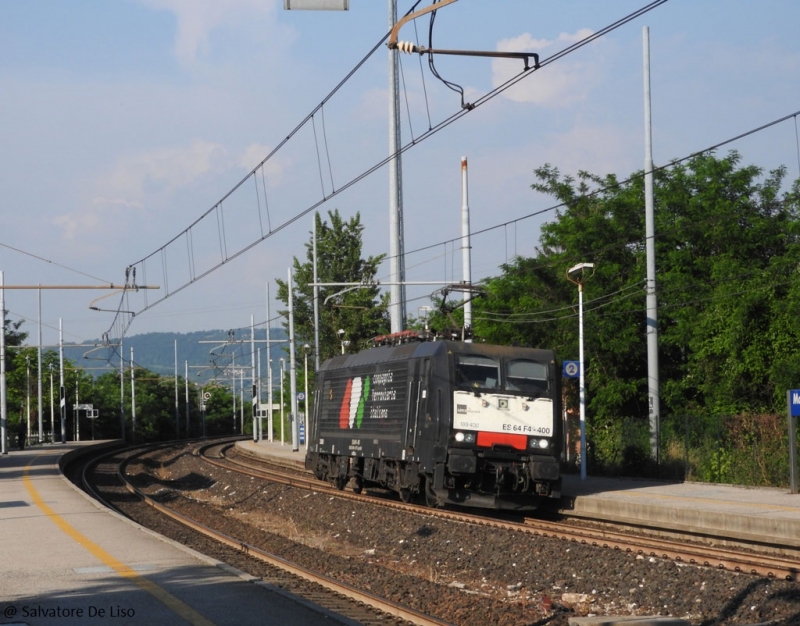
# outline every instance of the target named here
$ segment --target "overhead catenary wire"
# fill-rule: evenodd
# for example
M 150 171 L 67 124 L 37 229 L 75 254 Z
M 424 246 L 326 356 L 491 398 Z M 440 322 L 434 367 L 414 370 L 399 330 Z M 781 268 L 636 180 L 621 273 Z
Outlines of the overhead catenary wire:
M 699 157 L 742 139 L 772 127 L 800 115 L 800 110 L 776 119 L 710 146 L 673 160 L 666 164 L 653 168 L 653 172 L 656 173 L 673 168 L 694 158 Z M 561 202 L 542 209 L 538 210 L 517 218 L 485 227 L 471 232 L 470 236 L 474 237 L 516 224 L 567 207 L 567 202 Z M 644 172 L 638 172 L 610 186 L 600 187 L 582 195 L 583 197 L 590 198 L 631 183 L 644 177 Z M 419 247 L 405 252 L 406 256 L 414 254 L 450 244 L 459 244 L 464 239 L 463 235 Z M 662 234 L 658 234 L 654 237 L 664 236 Z M 643 244 L 646 238 L 642 238 Z
M 161 298 L 145 302 L 145 306 L 137 312 L 141 313 L 167 298 L 181 291 L 194 282 L 203 278 L 223 265 L 243 254 L 266 238 L 274 235 L 316 209 L 334 196 L 348 189 L 385 165 L 407 150 L 453 123 L 468 111 L 461 109 L 402 147 L 396 154 L 390 154 L 343 185 L 333 193 L 320 199 L 270 231 L 268 235 L 241 246 L 238 250 L 230 252 L 226 249 L 227 240 L 224 236 L 224 222 L 218 225 L 218 234 L 222 237 L 221 246 L 223 250 L 220 261 L 204 271 L 194 273 L 194 281 L 183 283 L 172 289 Z M 388 32 L 368 55 L 363 58 L 311 113 L 283 140 L 247 175 L 208 210 L 191 224 L 188 228 L 192 228 L 213 211 L 218 210 L 227 199 L 252 175 L 272 157 L 295 134 L 308 122 L 311 118 L 350 78 L 383 43 L 388 36 Z M 594 35 L 586 38 L 586 42 L 593 40 L 628 22 L 662 4 L 668 0 L 656 0 L 643 8 L 614 23 L 613 27 L 606 27 Z M 477 101 L 476 106 L 484 104 L 513 84 L 535 70 L 531 68 L 518 74 L 517 80 L 513 79 L 487 93 Z M 140 265 L 144 267 L 157 252 L 134 262 L 133 266 Z M 174 242 L 181 233 L 159 249 L 165 248 Z M 573 45 L 569 47 L 575 51 L 581 46 Z

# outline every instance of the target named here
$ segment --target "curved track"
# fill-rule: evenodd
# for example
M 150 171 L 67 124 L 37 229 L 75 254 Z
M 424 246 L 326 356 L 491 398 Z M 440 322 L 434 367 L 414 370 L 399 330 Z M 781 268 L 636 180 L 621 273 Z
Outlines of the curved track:
M 134 485 L 128 474 L 129 465 L 144 458 L 155 450 L 168 447 L 175 444 L 161 444 L 105 454 L 86 464 L 81 473 L 82 487 L 95 498 L 126 516 L 133 517 L 128 509 L 119 505 L 119 490 L 109 489 L 108 475 L 113 465 L 115 477 L 126 490 L 158 513 L 228 548 L 238 558 L 230 559 L 230 552 L 210 551 L 207 545 L 199 545 L 196 549 L 245 571 L 249 569 L 240 559 L 259 561 L 267 566 L 267 572 L 261 571 L 257 577 L 360 624 L 387 624 L 387 618 L 421 626 L 447 626 L 449 623 L 371 593 L 340 582 L 261 549 L 247 542 L 209 527 L 156 501 Z M 195 547 L 184 535 L 181 542 Z M 203 448 L 219 446 L 219 443 L 205 444 Z M 98 475 L 105 477 L 98 482 Z

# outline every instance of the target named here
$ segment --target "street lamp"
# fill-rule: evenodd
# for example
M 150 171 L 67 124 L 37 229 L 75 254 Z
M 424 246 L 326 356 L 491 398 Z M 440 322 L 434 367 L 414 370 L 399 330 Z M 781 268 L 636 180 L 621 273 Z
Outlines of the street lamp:
M 585 406 L 584 361 L 583 324 L 583 283 L 595 273 L 595 263 L 579 263 L 567 270 L 567 277 L 569 281 L 578 285 L 579 301 L 579 392 L 580 414 L 580 448 L 581 480 L 586 478 L 586 439 Z M 588 275 L 586 271 L 592 271 Z
M 347 340 L 343 340 L 346 333 L 345 329 L 338 329 L 337 333 L 339 337 L 341 345 L 341 354 L 344 355 L 345 353 L 345 348 L 351 343 Z

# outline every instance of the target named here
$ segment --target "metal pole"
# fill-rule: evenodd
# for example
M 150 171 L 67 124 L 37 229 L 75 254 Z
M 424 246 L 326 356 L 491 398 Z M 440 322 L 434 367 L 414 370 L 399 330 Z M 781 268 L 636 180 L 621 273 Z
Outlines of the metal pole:
M 789 449 L 790 483 L 790 489 L 793 494 L 798 493 L 798 475 L 797 452 L 796 429 L 797 431 L 796 419 L 793 414 L 792 405 L 792 397 L 791 399 L 792 390 L 788 390 L 787 393 Z
M 314 307 L 314 337 L 315 347 L 316 371 L 320 368 L 319 355 L 319 290 L 317 268 L 317 216 L 315 213 L 314 222 L 314 227 L 312 236 L 313 274 L 314 285 L 313 289 Z
M 284 396 L 284 387 L 285 365 L 285 359 L 281 357 L 280 361 L 281 367 L 281 379 L 280 377 L 281 382 L 280 386 L 281 396 L 281 409 L 280 413 L 281 417 L 280 422 L 280 431 L 281 445 L 284 445 L 284 403 L 285 405 Z
M 390 275 L 393 284 L 390 291 L 390 310 L 391 332 L 395 333 L 404 330 L 405 316 L 405 286 L 400 284 L 405 280 L 403 230 L 402 171 L 400 152 L 401 140 L 399 98 L 399 65 L 398 50 L 389 48 L 388 64 L 389 70 L 389 152 L 392 157 L 389 164 L 390 195 L 390 247 L 389 251 Z M 389 30 L 393 29 L 397 21 L 397 0 L 389 0 Z
M 262 379 L 263 381 L 261 366 L 261 350 L 259 347 L 257 354 L 257 365 L 258 377 L 257 396 L 259 405 L 261 404 L 262 396 Z M 263 440 L 263 416 L 259 411 L 258 424 L 258 440 L 259 442 Z
M 39 435 L 38 437 L 39 443 L 43 443 L 44 439 L 43 418 L 43 402 L 42 379 L 42 325 L 41 302 L 41 289 L 38 289 L 38 349 L 37 354 L 38 358 L 37 373 L 38 408 L 38 427 Z
M 233 434 L 237 433 L 236 432 L 236 399 L 235 376 L 235 353 L 232 354 L 231 383 L 232 381 L 232 398 L 233 402 L 232 406 L 233 424 Z
M 268 384 L 268 403 L 269 407 L 268 422 L 268 441 L 273 441 L 274 424 L 273 407 L 273 384 L 270 333 L 270 309 L 269 286 L 269 282 L 266 283 L 266 336 L 267 340 L 266 345 L 267 362 Z
M 299 451 L 298 407 L 296 382 L 296 354 L 294 332 L 293 293 L 293 280 L 291 266 L 288 270 L 288 294 L 289 316 L 290 368 L 291 420 L 292 451 Z
M 584 370 L 584 340 L 583 317 L 583 295 L 582 284 L 578 282 L 579 296 L 579 393 L 580 415 L 580 431 L 581 479 L 586 479 L 587 475 L 586 464 L 586 435 L 585 412 L 585 393 Z
M 0 269 L 0 452 L 4 455 L 8 454 L 7 445 L 7 411 L 6 368 L 5 324 L 4 277 L 4 272 Z
M 461 160 L 462 190 L 462 209 L 461 213 L 462 223 L 462 269 L 464 282 L 467 286 L 471 286 L 471 254 L 470 223 L 468 197 L 467 157 L 465 155 Z M 472 311 L 471 294 L 467 294 L 467 300 L 464 305 L 464 327 L 462 333 L 462 339 L 468 342 L 472 342 L 470 331 L 472 327 Z
M 189 438 L 190 418 L 189 386 L 188 365 L 188 360 L 185 360 L 185 414 L 186 422 L 185 427 L 186 437 Z
M 27 440 L 30 441 L 31 439 L 31 428 L 30 419 L 31 421 L 30 408 L 31 401 L 30 394 L 30 359 L 29 355 L 26 355 L 26 411 L 27 433 Z
M 240 434 L 243 434 L 244 406 L 243 397 L 243 374 L 244 368 L 240 368 L 240 429 Z
M 49 365 L 50 377 L 50 415 L 51 419 L 50 430 L 50 442 L 54 444 L 54 427 L 55 423 L 54 418 L 54 398 L 53 375 L 53 365 L 51 362 Z
M 650 94 L 649 30 L 647 26 L 643 27 L 644 44 L 644 89 L 645 105 L 644 109 L 645 125 L 645 181 L 646 269 L 647 276 L 646 287 L 646 330 L 648 365 L 648 400 L 650 439 L 650 456 L 656 463 L 660 463 L 660 406 L 657 311 L 655 249 L 653 170 Z
M 307 449 L 307 445 L 309 433 L 309 427 L 310 421 L 309 416 L 310 414 L 308 408 L 309 403 L 308 386 L 308 352 L 311 348 L 307 343 L 304 346 L 304 436 L 304 443 Z
M 583 284 L 587 278 L 594 274 L 596 264 L 583 262 L 575 265 L 567 270 L 567 279 L 578 285 L 579 303 L 579 392 L 580 414 L 580 446 L 581 480 L 586 478 L 587 451 L 586 440 L 585 397 L 584 335 L 583 320 Z M 586 276 L 586 270 L 592 270 L 592 274 Z
M 61 443 L 66 444 L 66 403 L 64 377 L 63 346 L 63 336 L 62 319 L 59 317 L 59 367 L 60 389 L 60 409 L 61 431 Z
M 176 439 L 180 439 L 179 430 L 179 403 L 178 380 L 178 365 L 177 340 L 174 340 L 174 386 L 175 408 L 175 417 Z
M 79 407 L 78 409 L 79 401 L 79 373 L 77 369 L 75 371 L 76 378 L 75 389 L 76 396 L 75 397 L 74 423 L 75 441 L 80 441 L 79 420 Z
M 254 324 L 254 318 L 251 314 L 251 364 L 252 394 L 251 398 L 252 406 L 252 427 L 253 441 L 258 442 L 257 426 L 258 410 L 257 382 L 256 379 L 255 359 L 256 353 L 255 349 Z
M 136 416 L 135 393 L 135 373 L 134 348 L 131 346 L 130 351 L 131 373 L 130 371 L 131 383 L 131 396 L 132 418 L 132 442 L 136 443 Z
M 126 437 L 125 430 L 124 392 L 124 362 L 123 341 L 121 336 L 119 350 L 120 358 L 120 416 L 121 438 L 124 441 Z M 135 422 L 132 425 L 132 440 L 135 444 Z

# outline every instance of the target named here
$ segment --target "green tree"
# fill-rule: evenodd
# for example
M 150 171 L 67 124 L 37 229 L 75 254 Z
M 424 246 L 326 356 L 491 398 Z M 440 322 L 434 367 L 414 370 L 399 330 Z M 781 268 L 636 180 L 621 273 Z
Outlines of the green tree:
M 31 348 L 24 348 L 23 343 L 27 338 L 28 334 L 19 330 L 23 324 L 23 320 L 13 321 L 4 316 L 5 324 L 4 328 L 6 352 L 6 383 L 8 427 L 10 436 L 15 436 L 18 425 L 26 420 L 26 410 L 27 362 L 26 357 L 36 363 L 36 352 Z
M 362 235 L 364 228 L 358 214 L 345 221 L 336 210 L 328 213 L 330 224 L 316 214 L 315 225 L 317 236 L 317 276 L 320 283 L 364 283 L 365 287 L 320 287 L 319 292 L 319 313 L 320 359 L 324 360 L 342 352 L 342 340 L 350 343 L 344 348 L 348 352 L 356 352 L 366 347 L 371 338 L 389 332 L 389 320 L 387 311 L 388 295 L 380 296 L 378 287 L 372 284 L 385 254 L 362 259 Z M 314 344 L 313 292 L 313 233 L 306 246 L 306 261 L 301 263 L 296 256 L 293 262 L 294 293 L 293 300 L 295 335 L 299 345 Z M 278 279 L 278 299 L 288 306 L 288 287 L 286 281 Z M 345 331 L 344 338 L 338 335 L 340 329 Z M 288 321 L 283 325 L 288 331 Z M 285 309 L 281 314 L 289 315 Z
M 655 174 L 656 253 L 662 414 L 704 411 L 723 413 L 781 411 L 788 381 L 800 378 L 800 358 L 795 349 L 800 333 L 800 289 L 796 276 L 800 263 L 800 182 L 784 193 L 785 168 L 764 174 L 757 166 L 741 166 L 738 152 L 725 156 L 703 155 Z M 476 334 L 490 341 L 555 348 L 562 358 L 578 357 L 577 288 L 566 280 L 566 269 L 578 262 L 595 262 L 596 274 L 584 284 L 586 382 L 593 435 L 598 443 L 604 432 L 622 438 L 627 424 L 645 425 L 648 414 L 645 327 L 645 293 L 644 188 L 641 174 L 621 183 L 614 175 L 600 177 L 581 171 L 576 178 L 562 176 L 557 169 L 547 165 L 536 170 L 533 189 L 554 197 L 560 204 L 555 220 L 543 226 L 537 253 L 502 267 L 502 275 L 484 282 L 489 297 L 476 302 Z

